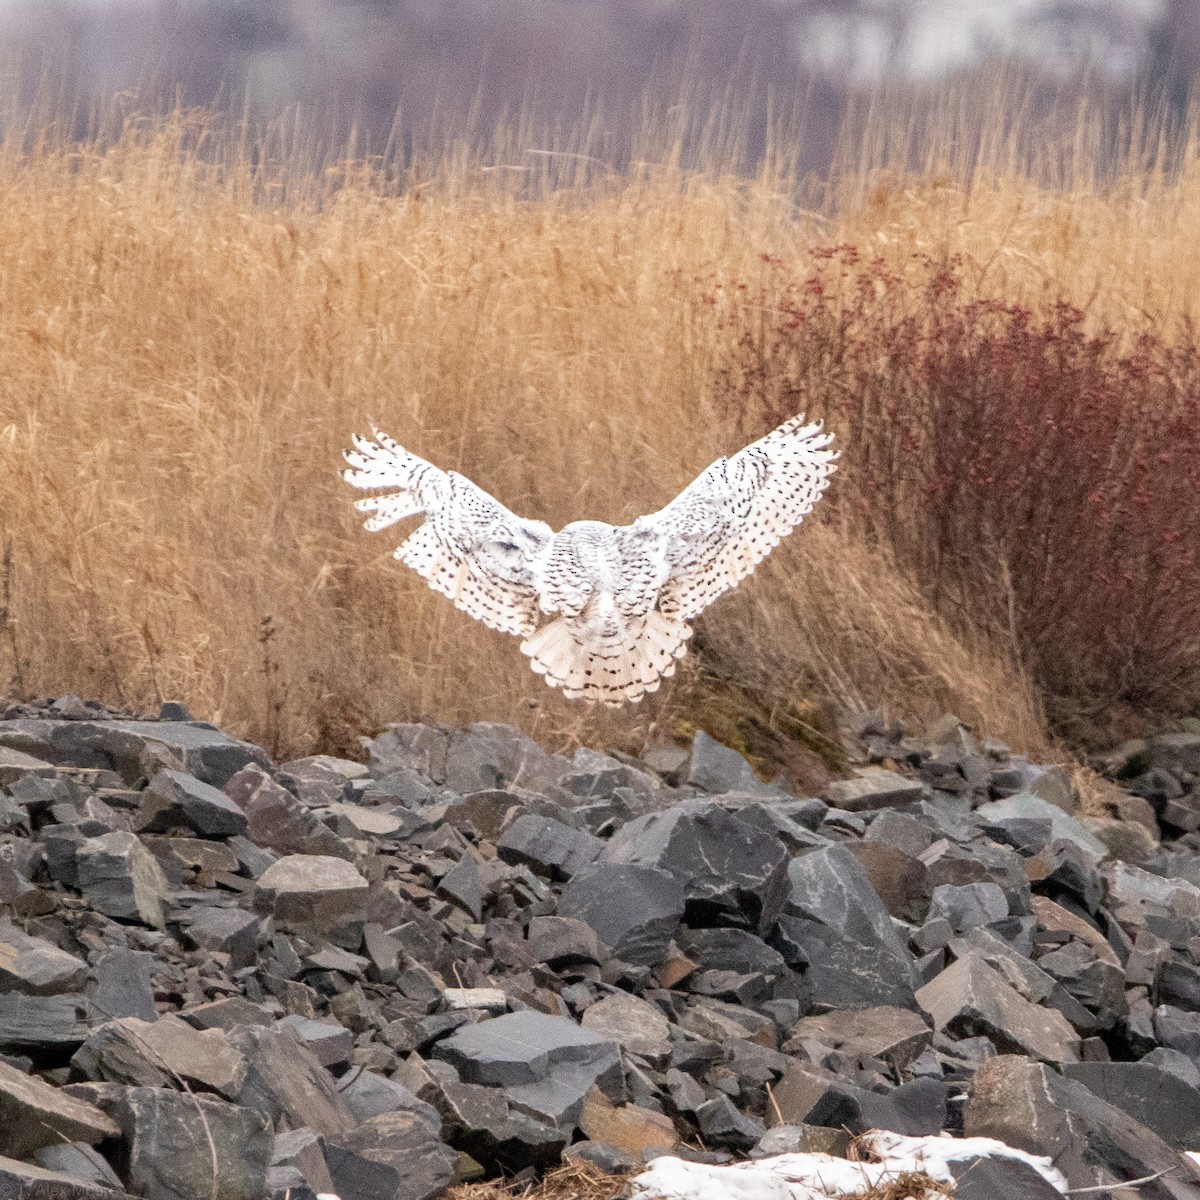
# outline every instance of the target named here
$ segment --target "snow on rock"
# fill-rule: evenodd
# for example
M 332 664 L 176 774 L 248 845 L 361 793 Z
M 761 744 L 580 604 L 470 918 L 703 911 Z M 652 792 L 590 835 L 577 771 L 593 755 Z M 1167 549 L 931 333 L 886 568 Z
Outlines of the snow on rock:
M 982 1157 L 1007 1157 L 1027 1163 L 1060 1192 L 1066 1194 L 1069 1184 L 1047 1157 L 1031 1155 L 990 1138 L 908 1137 L 878 1130 L 862 1137 L 863 1146 L 879 1156 L 880 1162 L 853 1162 L 823 1154 L 785 1154 L 748 1162 L 714 1166 L 686 1162 L 672 1157 L 661 1157 L 631 1181 L 631 1200 L 819 1200 L 867 1191 L 885 1181 L 907 1173 L 926 1174 L 933 1182 L 954 1182 L 948 1163 Z

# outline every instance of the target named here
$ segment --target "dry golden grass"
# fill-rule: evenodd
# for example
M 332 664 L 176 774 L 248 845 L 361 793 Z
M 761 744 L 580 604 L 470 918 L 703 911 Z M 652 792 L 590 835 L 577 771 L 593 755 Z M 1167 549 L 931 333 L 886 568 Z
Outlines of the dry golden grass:
M 412 166 L 399 189 L 363 166 L 306 178 L 299 162 L 255 170 L 250 149 L 194 113 L 136 127 L 105 149 L 46 138 L 30 150 L 7 142 L 0 160 L 0 527 L 12 550 L 10 632 L 20 660 L 0 638 L 0 670 L 29 694 L 80 693 L 143 708 L 169 697 L 284 754 L 354 746 L 355 735 L 398 719 L 509 720 L 557 745 L 588 738 L 636 747 L 681 715 L 698 670 L 721 673 L 784 702 L 828 694 L 849 705 L 881 705 L 919 721 L 947 710 L 1030 751 L 1045 745 L 1039 701 L 1000 635 L 964 635 L 934 618 L 902 570 L 870 547 L 850 523 L 812 522 L 702 624 L 705 658 L 642 707 L 607 715 L 564 702 L 531 674 L 515 641 L 472 623 L 391 560 L 392 539 L 363 533 L 338 474 L 342 447 L 373 418 L 414 451 L 466 473 L 522 513 L 558 525 L 583 516 L 620 522 L 659 506 L 717 455 L 737 449 L 742 431 L 719 381 L 736 347 L 701 285 L 714 279 L 778 288 L 763 255 L 792 260 L 807 246 L 849 240 L 880 249 L 907 271 L 914 251 L 963 254 L 978 267 L 980 291 L 1035 305 L 1064 293 L 1109 319 L 1171 323 L 1195 317 L 1200 300 L 1200 178 L 1194 171 L 1048 189 L 1012 170 L 877 176 L 857 166 L 826 217 L 797 219 L 793 192 L 770 169 L 749 181 L 720 169 L 688 174 L 664 161 L 622 178 L 601 171 L 573 186 L 538 187 L 544 164 L 518 130 L 498 155 L 504 170 L 454 152 Z

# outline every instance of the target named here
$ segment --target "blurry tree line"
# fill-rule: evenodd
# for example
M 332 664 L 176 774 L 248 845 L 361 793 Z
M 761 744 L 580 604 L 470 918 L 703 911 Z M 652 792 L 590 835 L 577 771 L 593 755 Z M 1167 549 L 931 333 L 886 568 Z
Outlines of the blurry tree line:
M 760 153 L 771 115 L 803 113 L 803 169 L 825 169 L 848 106 L 880 85 L 935 89 L 1007 60 L 1034 107 L 1051 108 L 1089 88 L 1114 107 L 1134 97 L 1183 110 L 1200 63 L 1200 4 L 1195 0 L 1047 0 L 1035 6 L 1006 0 L 649 0 L 0 0 L 0 47 L 24 105 L 49 96 L 84 124 L 96 103 L 124 93 L 136 104 L 216 104 L 266 120 L 284 116 L 303 125 L 312 144 L 343 146 L 353 131 L 359 149 L 374 151 L 452 130 L 486 129 L 530 111 L 572 130 L 590 115 L 596 132 L 588 147 L 617 160 L 638 154 L 634 133 L 645 126 L 644 113 L 681 103 L 688 111 L 684 141 L 697 146 L 718 115 L 735 113 L 750 162 Z

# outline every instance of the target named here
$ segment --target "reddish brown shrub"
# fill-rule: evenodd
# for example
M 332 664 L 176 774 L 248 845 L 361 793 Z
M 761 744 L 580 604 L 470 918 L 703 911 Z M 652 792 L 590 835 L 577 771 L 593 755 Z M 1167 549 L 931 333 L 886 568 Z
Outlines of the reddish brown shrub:
M 1009 634 L 1060 722 L 1118 702 L 1152 710 L 1191 711 L 1200 701 L 1200 350 L 1190 328 L 1171 339 L 1150 331 L 1125 340 L 1117 329 L 1091 329 L 1080 310 L 1059 302 L 1037 313 L 996 300 L 970 297 L 962 263 L 914 260 L 912 273 L 899 276 L 847 246 L 814 252 L 811 270 L 802 282 L 787 282 L 785 264 L 767 261 L 763 288 L 748 304 L 729 299 L 749 294 L 726 287 L 722 320 L 740 322 L 739 352 L 725 377 L 729 403 L 758 428 L 805 409 L 824 413 L 839 435 L 844 457 L 831 510 L 894 549 L 940 610 Z

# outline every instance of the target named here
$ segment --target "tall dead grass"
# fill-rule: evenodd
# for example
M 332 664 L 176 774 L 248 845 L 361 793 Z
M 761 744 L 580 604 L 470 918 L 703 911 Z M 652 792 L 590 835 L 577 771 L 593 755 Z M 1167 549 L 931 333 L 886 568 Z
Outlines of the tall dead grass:
M 1147 168 L 1107 188 L 1082 177 L 1048 189 L 1015 167 L 877 175 L 871 163 L 834 182 L 842 197 L 820 217 L 805 214 L 780 162 L 749 179 L 721 169 L 684 171 L 661 143 L 620 177 L 594 164 L 584 141 L 554 144 L 517 125 L 487 152 L 451 150 L 385 170 L 356 162 L 315 177 L 277 141 L 256 142 L 200 113 L 130 124 L 121 135 L 80 145 L 26 131 L 0 145 L 0 520 L 10 551 L 9 640 L 0 639 L 3 672 L 37 694 L 83 693 L 138 707 L 183 697 L 197 713 L 291 753 L 353 747 L 356 734 L 404 717 L 509 720 L 557 744 L 590 737 L 636 746 L 679 716 L 700 672 L 730 677 L 782 702 L 821 693 L 922 719 L 947 710 L 1033 751 L 1046 737 L 1039 695 L 1002 635 L 939 618 L 899 562 L 847 518 L 806 527 L 701 623 L 705 649 L 662 694 L 632 711 L 601 715 L 563 701 L 531 674 L 514 641 L 473 624 L 391 560 L 392 540 L 362 532 L 337 472 L 349 434 L 374 419 L 417 453 L 466 473 L 519 511 L 558 525 L 583 516 L 621 522 L 660 505 L 710 461 L 758 433 L 729 402 L 728 374 L 739 353 L 739 328 L 711 298 L 715 282 L 739 280 L 751 294 L 804 263 L 809 246 L 849 240 L 879 250 L 900 272 L 920 276 L 940 256 L 959 254 L 976 269 L 972 287 L 1036 309 L 1063 295 L 1116 321 L 1180 328 L 1200 303 L 1200 268 L 1192 232 L 1200 215 L 1200 176 Z

